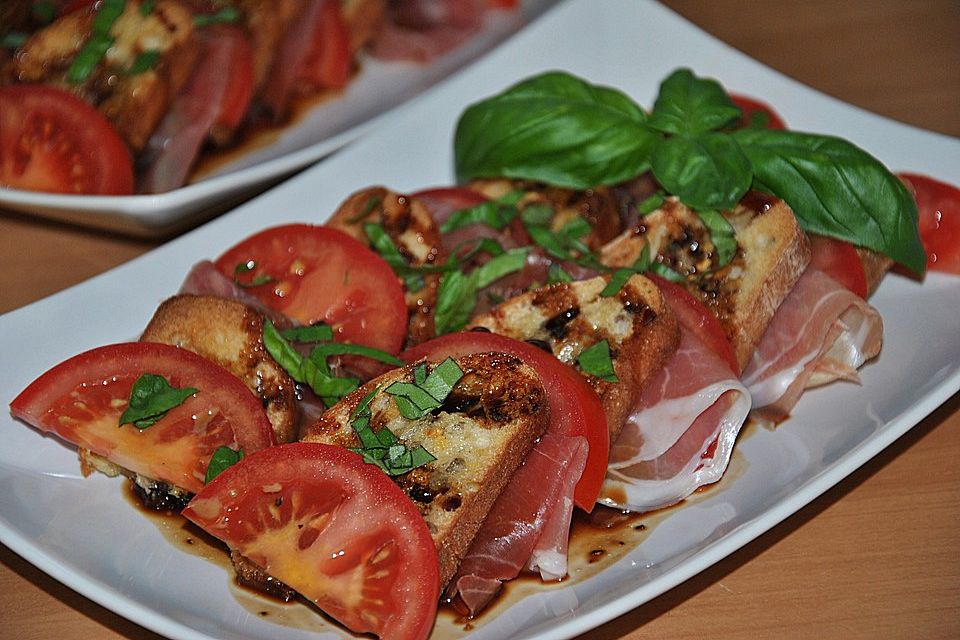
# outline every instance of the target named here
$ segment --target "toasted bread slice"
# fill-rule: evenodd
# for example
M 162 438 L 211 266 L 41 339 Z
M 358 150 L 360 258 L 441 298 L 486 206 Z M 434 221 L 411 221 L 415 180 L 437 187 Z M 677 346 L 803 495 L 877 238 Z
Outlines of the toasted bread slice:
M 662 368 L 679 343 L 679 330 L 676 318 L 655 284 L 644 276 L 634 275 L 611 297 L 600 296 L 610 278 L 602 277 L 568 283 L 559 283 L 514 297 L 471 321 L 471 328 L 484 328 L 498 334 L 522 340 L 533 340 L 546 345 L 563 362 L 576 366 L 583 351 L 604 340 L 608 343 L 617 383 L 585 374 L 602 400 L 612 443 L 616 439 L 625 419 L 647 382 Z
M 350 235 L 368 246 L 372 244 L 364 228 L 367 223 L 374 223 L 382 225 L 390 239 L 410 266 L 422 266 L 441 262 L 446 258 L 438 228 L 428 209 L 414 198 L 395 193 L 382 186 L 374 186 L 354 193 L 344 201 L 326 224 Z M 407 346 L 415 345 L 434 336 L 434 311 L 440 274 L 423 274 L 421 287 L 415 290 L 405 285 L 405 296 L 409 313 Z
M 723 216 L 733 228 L 739 248 L 732 260 L 723 267 L 715 267 L 715 249 L 708 230 L 697 214 L 674 198 L 669 198 L 661 208 L 641 218 L 637 227 L 626 231 L 602 249 L 601 260 L 610 267 L 625 267 L 631 265 L 641 256 L 644 246 L 648 246 L 651 258 L 684 277 L 681 284 L 716 315 L 733 347 L 741 368 L 745 366 L 776 310 L 792 289 L 810 261 L 809 241 L 789 206 L 781 200 L 754 194 Z
M 262 402 L 279 444 L 297 439 L 296 384 L 268 353 L 262 339 L 264 319 L 258 312 L 240 302 L 209 296 L 184 295 L 169 298 L 160 305 L 140 338 L 141 341 L 165 343 L 185 348 L 219 364 L 243 381 Z
M 395 397 L 384 391 L 394 382 L 413 382 L 416 364 L 393 370 L 365 384 L 322 415 L 301 440 L 359 448 L 360 442 L 352 424 L 351 415 L 366 396 L 376 390 L 369 404 L 371 429 L 377 432 L 387 427 L 407 448 L 422 446 L 437 459 L 393 478 L 418 507 L 429 527 L 439 552 L 441 585 L 450 579 L 494 501 L 545 429 L 549 420 L 549 411 L 544 389 L 536 373 L 516 357 L 503 354 L 481 353 L 455 359 L 464 374 L 441 407 L 418 419 L 407 419 L 400 414 Z M 430 371 L 436 364 L 427 363 Z

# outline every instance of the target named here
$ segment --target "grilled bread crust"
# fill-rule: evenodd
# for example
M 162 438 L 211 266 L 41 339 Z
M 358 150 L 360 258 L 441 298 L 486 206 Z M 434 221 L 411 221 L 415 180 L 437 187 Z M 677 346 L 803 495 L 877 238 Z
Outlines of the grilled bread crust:
M 364 225 L 370 223 L 381 223 L 385 231 L 410 266 L 423 266 L 441 262 L 446 258 L 438 228 L 428 209 L 415 198 L 398 194 L 381 186 L 375 186 L 353 193 L 341 204 L 326 225 L 342 231 L 369 246 L 371 242 L 364 229 Z M 422 278 L 424 285 L 421 289 L 414 291 L 405 286 L 405 297 L 409 313 L 407 346 L 412 346 L 435 336 L 434 313 L 440 274 L 424 274 Z
M 369 406 L 371 413 L 370 427 L 375 431 L 388 427 L 408 448 L 421 445 L 438 459 L 423 466 L 393 478 L 419 508 L 435 541 L 439 553 L 441 585 L 449 581 L 495 500 L 549 423 L 549 410 L 544 390 L 537 374 L 516 357 L 497 353 L 481 353 L 455 358 L 464 374 L 440 408 L 417 420 L 401 417 L 394 398 L 383 390 L 396 381 L 412 382 L 415 364 L 395 369 L 363 385 L 322 415 L 301 440 L 358 448 L 360 443 L 351 425 L 351 415 L 363 398 L 377 388 Z
M 676 318 L 655 284 L 644 276 L 634 275 L 611 297 L 600 296 L 610 277 L 600 277 L 569 283 L 559 283 L 512 298 L 471 321 L 470 328 L 479 328 L 520 340 L 532 340 L 548 348 L 560 360 L 574 367 L 581 352 L 604 340 L 608 342 L 617 382 L 606 381 L 588 374 L 584 374 L 599 395 L 603 405 L 612 443 L 618 434 L 628 413 L 635 404 L 648 381 L 665 365 L 679 344 L 679 330 Z
M 262 402 L 279 444 L 296 440 L 297 418 L 295 383 L 268 353 L 262 341 L 264 317 L 255 310 L 239 302 L 215 297 L 181 294 L 168 299 L 159 306 L 141 337 L 141 341 L 166 343 L 187 349 L 219 364 L 243 381 Z
M 788 205 L 780 199 L 752 194 L 732 211 L 722 213 L 733 228 L 738 246 L 735 257 L 723 267 L 715 268 L 715 248 L 706 227 L 697 214 L 674 198 L 669 198 L 661 208 L 643 217 L 636 228 L 627 230 L 601 250 L 601 260 L 610 267 L 628 267 L 640 257 L 644 247 L 649 245 L 649 256 L 683 276 L 682 285 L 716 315 L 733 347 L 741 368 L 746 365 L 778 307 L 790 292 L 810 261 L 809 241 Z

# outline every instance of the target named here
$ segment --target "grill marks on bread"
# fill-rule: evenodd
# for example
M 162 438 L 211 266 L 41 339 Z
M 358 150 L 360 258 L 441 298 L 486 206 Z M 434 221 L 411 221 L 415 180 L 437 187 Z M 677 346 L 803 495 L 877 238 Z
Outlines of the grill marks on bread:
M 654 283 L 641 275 L 633 275 L 616 294 L 607 298 L 600 295 L 610 278 L 600 277 L 569 283 L 559 283 L 518 296 L 499 305 L 488 313 L 474 318 L 470 327 L 486 329 L 501 335 L 548 345 L 552 353 L 564 363 L 575 366 L 581 353 L 603 340 L 607 341 L 618 382 L 605 381 L 582 372 L 597 392 L 603 404 L 612 441 L 616 438 L 628 413 L 646 384 L 665 364 L 679 343 L 679 330 L 676 319 Z
M 383 391 L 395 381 L 412 382 L 414 365 L 393 370 L 365 384 L 322 415 L 301 440 L 358 448 L 360 443 L 351 425 L 350 415 L 365 396 L 375 389 L 379 389 L 369 404 L 371 415 L 370 426 L 375 432 L 388 427 L 409 449 L 421 445 L 438 459 L 393 479 L 417 506 L 427 523 L 438 549 L 442 585 L 451 578 L 490 508 L 548 424 L 549 412 L 544 389 L 536 373 L 516 357 L 497 353 L 480 353 L 457 358 L 456 362 L 464 374 L 441 407 L 416 420 L 401 417 L 393 396 Z
M 809 242 L 789 206 L 780 199 L 749 194 L 733 211 L 722 213 L 733 228 L 738 247 L 734 258 L 725 266 L 717 268 L 714 248 L 708 231 L 697 214 L 674 198 L 669 198 L 662 207 L 640 219 L 637 226 L 624 232 L 601 250 L 601 261 L 612 267 L 628 267 L 639 258 L 644 247 L 649 245 L 649 253 L 657 261 L 683 276 L 682 285 L 714 313 L 735 350 L 741 369 L 748 362 L 777 309 L 790 292 L 810 261 Z

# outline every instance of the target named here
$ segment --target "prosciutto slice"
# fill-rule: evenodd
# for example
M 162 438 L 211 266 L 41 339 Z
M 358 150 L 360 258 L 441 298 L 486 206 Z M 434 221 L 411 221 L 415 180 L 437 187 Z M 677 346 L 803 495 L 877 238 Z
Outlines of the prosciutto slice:
M 607 477 L 599 501 L 608 506 L 642 512 L 665 507 L 683 500 L 699 487 L 718 481 L 727 467 L 737 435 L 751 408 L 750 395 L 725 362 L 716 355 L 691 331 L 681 323 L 681 338 L 677 351 L 655 378 L 645 388 L 637 405 L 626 421 L 620 435 L 612 447 Z
M 562 436 L 548 433 L 544 435 L 528 456 L 494 504 L 448 587 L 446 597 L 459 599 L 474 616 L 484 608 L 499 591 L 503 582 L 517 577 L 524 568 L 539 570 L 543 579 L 560 579 L 567 574 L 567 547 L 573 504 L 573 491 L 585 465 L 587 454 L 586 440 L 581 437 Z
M 878 312 L 862 299 L 819 270 L 809 267 L 786 300 L 780 306 L 744 372 L 743 380 L 752 395 L 755 409 L 760 409 L 761 418 L 780 419 L 788 415 L 806 388 L 821 385 L 839 379 L 859 382 L 857 369 L 879 353 L 882 343 L 882 320 Z
M 371 53 L 376 58 L 395 61 L 402 60 L 427 63 L 462 44 L 482 27 L 484 10 L 481 0 L 402 0 L 392 4 L 386 20 L 373 44 Z

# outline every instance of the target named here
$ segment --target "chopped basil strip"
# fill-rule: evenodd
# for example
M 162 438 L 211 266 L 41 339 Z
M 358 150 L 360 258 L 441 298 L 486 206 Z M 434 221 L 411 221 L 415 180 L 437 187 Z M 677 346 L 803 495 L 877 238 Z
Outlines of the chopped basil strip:
M 234 283 L 241 288 L 249 288 L 263 285 L 274 281 L 274 278 L 266 274 L 260 274 L 256 276 L 248 282 L 241 282 L 239 278 L 240 275 L 251 272 L 257 268 L 257 263 L 250 259 L 249 261 L 236 264 L 234 268 Z
M 333 340 L 333 331 L 331 327 L 323 323 L 319 323 L 313 325 L 297 327 L 286 329 L 280 332 L 285 339 L 295 342 L 324 342 Z
M 650 267 L 650 271 L 669 281 L 677 283 L 685 281 L 685 277 L 681 274 L 667 266 L 658 262 L 654 262 Z
M 377 223 L 366 223 L 363 228 L 374 250 L 389 264 L 396 274 L 403 278 L 407 291 L 418 291 L 424 288 L 425 283 L 421 274 L 416 268 L 411 267 L 382 225 Z
M 102 0 L 99 10 L 94 18 L 90 36 L 78 53 L 68 69 L 66 76 L 68 82 L 78 84 L 86 81 L 103 58 L 107 51 L 114 44 L 114 39 L 110 32 L 117 19 L 122 15 L 126 4 L 126 0 Z
M 238 9 L 231 7 L 226 7 L 212 14 L 195 14 L 193 17 L 194 24 L 201 27 L 215 24 L 228 23 L 236 23 L 240 18 L 240 13 Z
M 382 199 L 376 196 L 372 196 L 367 201 L 359 213 L 347 220 L 348 223 L 355 223 L 365 219 L 377 209 L 381 207 L 383 203 Z
M 0 39 L 0 47 L 11 49 L 16 49 L 22 46 L 28 40 L 28 35 L 21 32 L 12 32 L 3 35 Z
M 465 326 L 476 306 L 478 291 L 488 286 L 500 278 L 523 269 L 530 249 L 525 247 L 512 249 L 494 257 L 468 274 L 461 271 L 451 271 L 444 274 L 440 280 L 435 308 L 435 330 L 438 335 L 458 330 Z
M 238 450 L 234 450 L 226 446 L 219 446 L 213 453 L 207 468 L 205 475 L 204 483 L 208 484 L 221 473 L 228 468 L 236 464 L 245 457 L 242 449 Z
M 524 195 L 523 190 L 514 190 L 497 199 L 487 201 L 469 208 L 454 211 L 446 221 L 438 228 L 442 234 L 474 224 L 483 224 L 497 230 L 502 230 L 517 216 L 518 212 L 515 206 Z
M 159 59 L 161 53 L 157 50 L 142 51 L 137 57 L 129 70 L 130 74 L 135 75 L 143 73 L 153 68 Z
M 371 413 L 369 404 L 381 388 L 377 387 L 364 397 L 350 415 L 350 423 L 362 446 L 350 449 L 361 455 L 365 462 L 376 465 L 387 474 L 393 476 L 402 474 L 437 459 L 420 445 L 410 449 L 400 442 L 396 435 L 386 427 L 382 427 L 376 433 L 370 426 Z
M 153 12 L 156 2 L 156 0 L 144 0 L 140 6 L 140 11 L 141 15 L 146 16 Z
M 57 17 L 58 7 L 52 0 L 35 0 L 32 5 L 31 12 L 34 20 L 43 25 L 49 24 Z
M 327 342 L 327 343 L 314 347 L 309 358 L 316 362 L 321 360 L 325 363 L 327 357 L 337 355 L 356 355 L 368 358 L 398 367 L 403 366 L 404 362 L 392 355 L 384 351 L 363 345 L 337 342 Z
M 414 383 L 396 381 L 386 388 L 385 392 L 393 396 L 402 416 L 408 419 L 418 419 L 423 417 L 431 411 L 440 407 L 458 381 L 463 377 L 463 372 L 452 358 L 447 358 L 426 375 L 426 364 L 417 365 L 414 370 Z
M 557 263 L 551 263 L 548 269 L 548 284 L 553 284 L 563 282 L 573 282 L 573 277 Z
M 319 362 L 303 356 L 284 338 L 270 321 L 265 320 L 263 332 L 263 342 L 271 356 L 296 382 L 308 385 L 321 399 L 326 406 L 331 406 L 344 396 L 356 389 L 359 385 L 359 379 L 332 376 L 325 361 Z
M 608 382 L 618 382 L 619 380 L 615 373 L 611 357 L 608 341 L 605 339 L 582 351 L 577 361 L 582 371 L 587 374 Z
M 644 216 L 658 209 L 663 205 L 665 198 L 662 193 L 658 192 L 650 196 L 640 203 L 636 205 L 636 211 L 640 216 Z
M 718 211 L 706 210 L 697 213 L 709 231 L 717 259 L 715 267 L 719 268 L 728 264 L 736 254 L 738 246 L 732 225 Z
M 648 244 L 644 244 L 642 249 L 640 255 L 631 267 L 619 269 L 614 272 L 610 280 L 600 294 L 603 297 L 610 297 L 618 293 L 623 286 L 629 279 L 632 275 L 648 271 L 651 267 L 650 253 Z
M 188 398 L 199 391 L 192 387 L 179 388 L 172 387 L 163 376 L 155 374 L 145 373 L 138 378 L 132 386 L 128 406 L 119 418 L 119 425 L 131 424 L 138 429 L 145 429 L 155 424 L 166 415 L 168 411 L 180 405 Z

